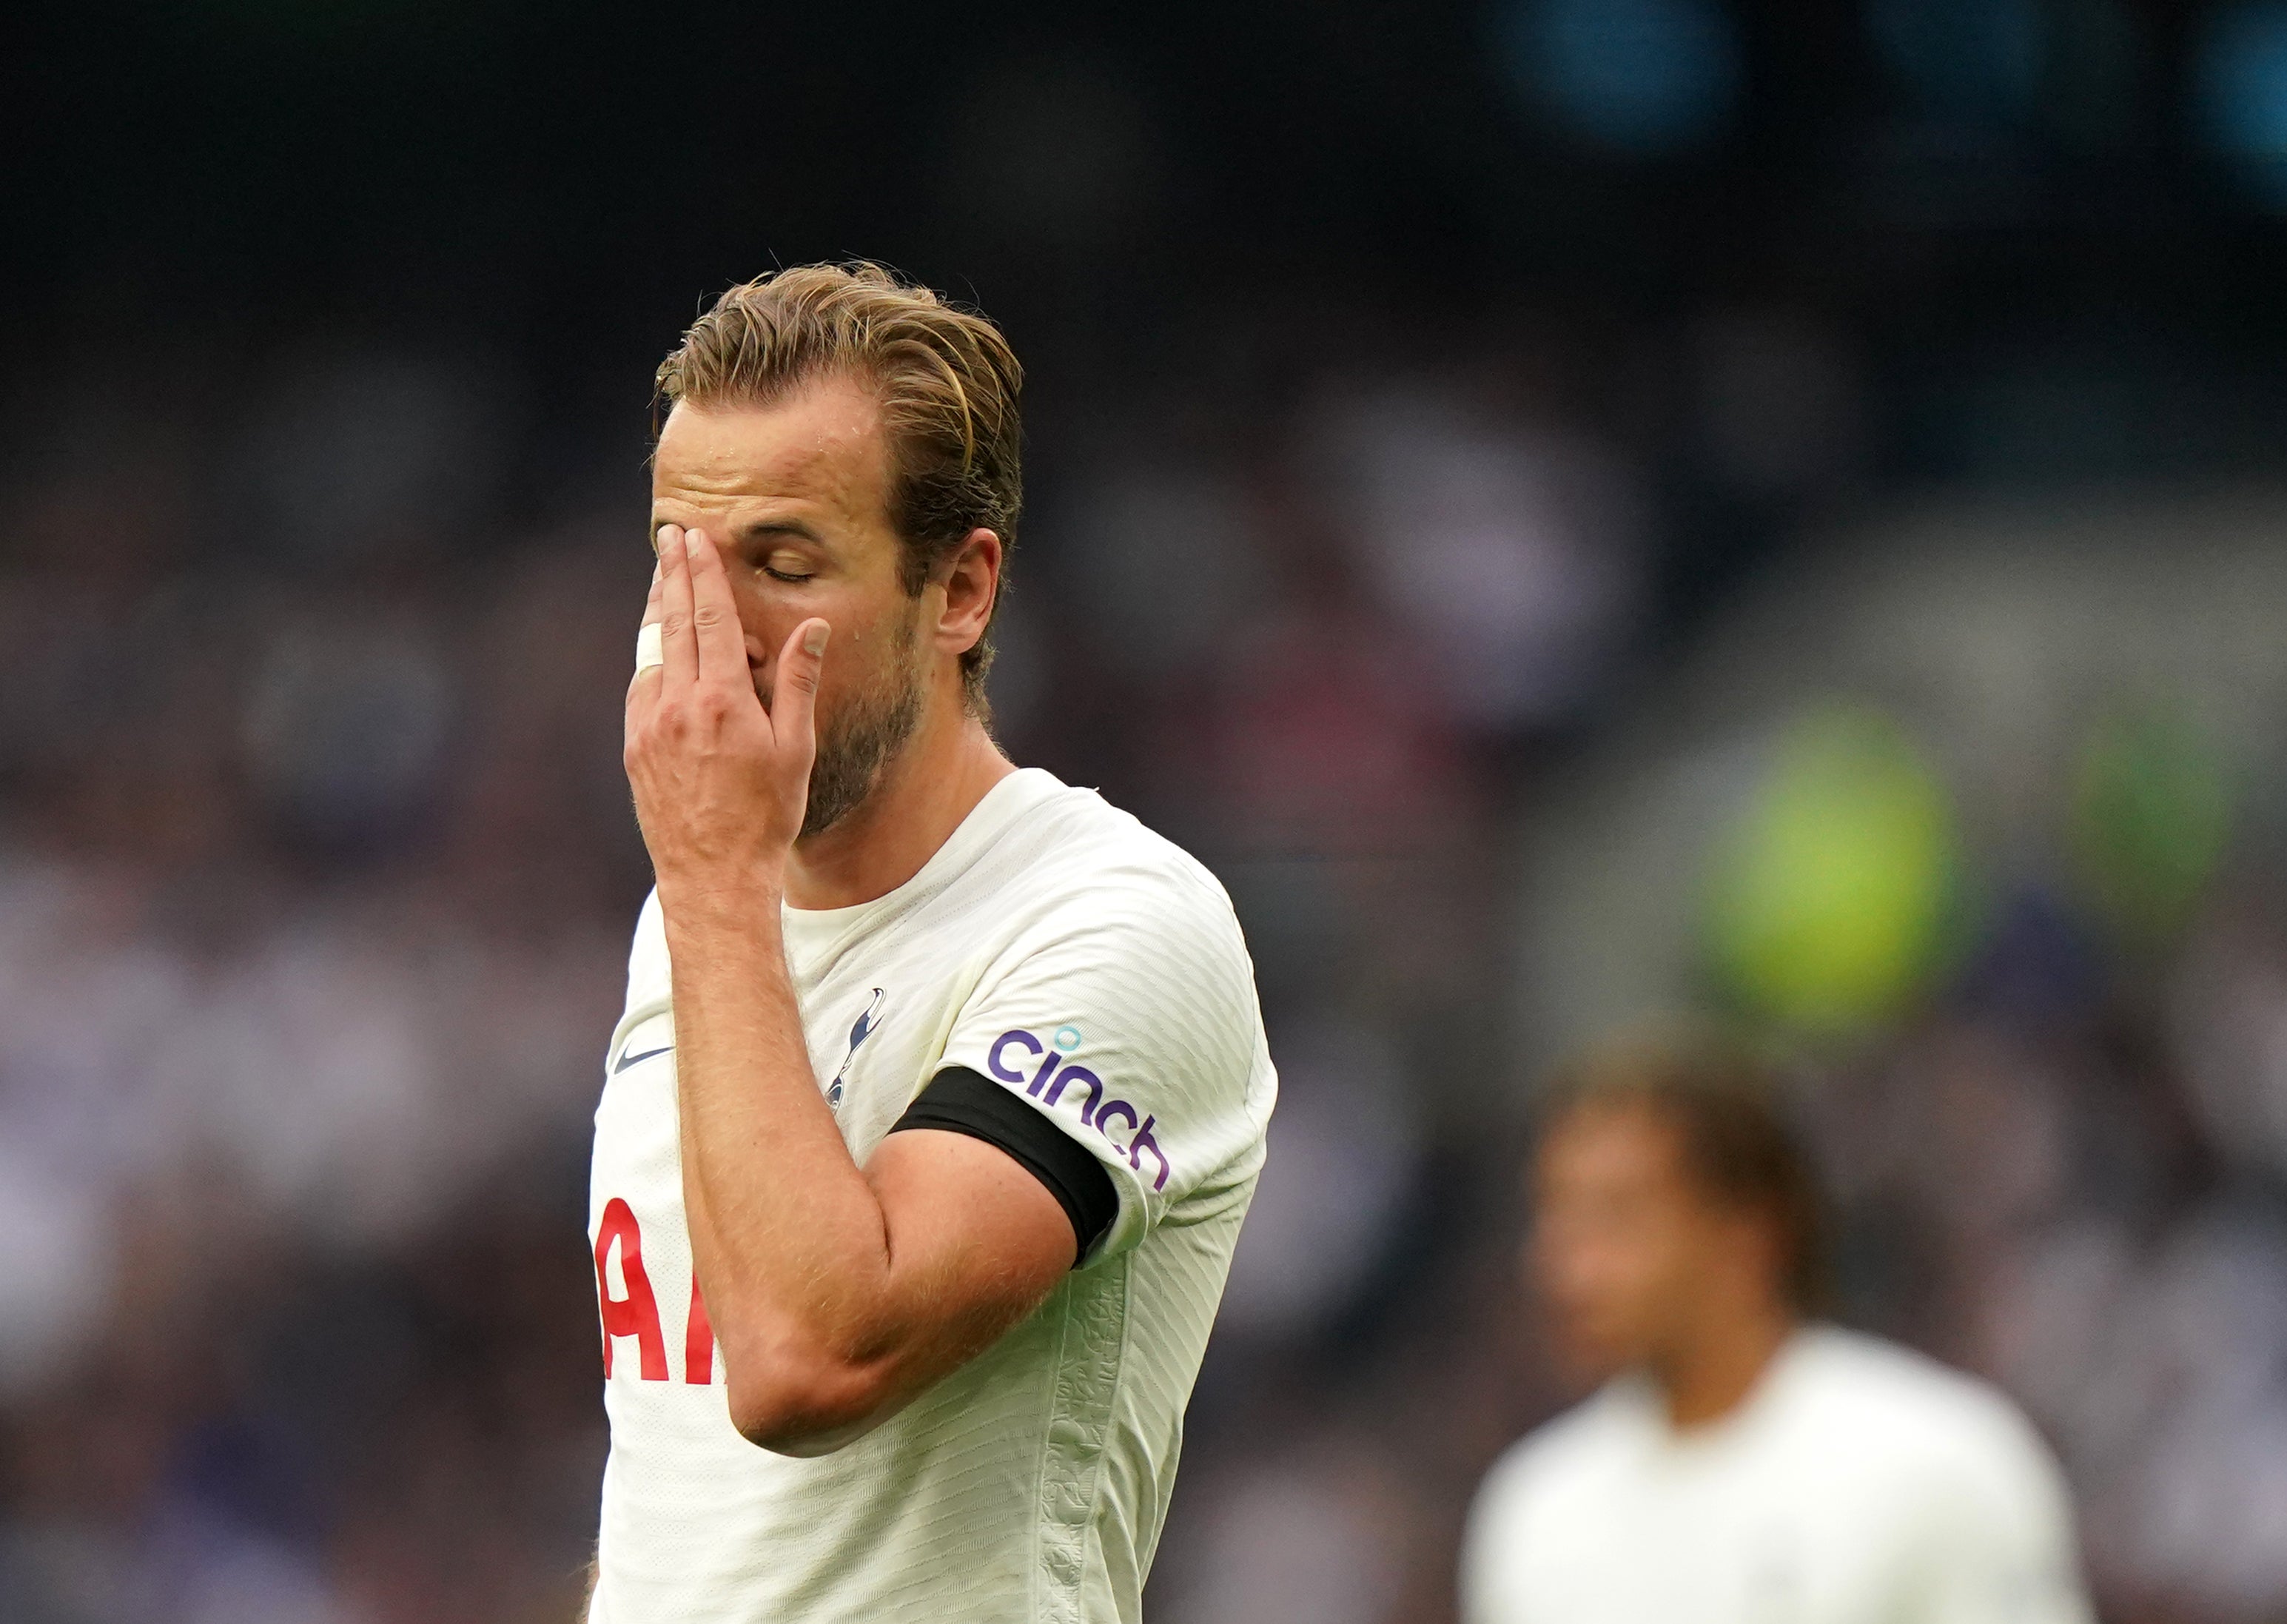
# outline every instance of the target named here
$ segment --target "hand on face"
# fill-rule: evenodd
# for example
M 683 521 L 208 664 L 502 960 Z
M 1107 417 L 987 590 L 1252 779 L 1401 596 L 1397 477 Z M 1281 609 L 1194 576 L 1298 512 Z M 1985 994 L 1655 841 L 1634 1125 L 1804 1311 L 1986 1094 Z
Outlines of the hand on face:
M 730 581 L 716 546 L 700 532 L 669 524 L 658 530 L 659 560 L 643 622 L 660 625 L 663 663 L 637 670 L 627 697 L 623 759 L 662 897 L 723 891 L 758 883 L 778 885 L 787 852 L 803 828 L 815 748 L 815 703 L 829 626 L 824 619 L 808 618 L 795 628 L 779 654 L 769 709 L 756 694 Z

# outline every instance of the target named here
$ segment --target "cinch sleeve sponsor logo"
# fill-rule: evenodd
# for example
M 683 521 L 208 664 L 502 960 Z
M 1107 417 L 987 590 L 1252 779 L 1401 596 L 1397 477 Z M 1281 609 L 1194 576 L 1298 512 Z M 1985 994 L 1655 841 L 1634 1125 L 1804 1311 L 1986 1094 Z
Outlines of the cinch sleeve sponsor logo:
M 1143 1157 L 1148 1153 L 1157 1164 L 1153 1190 L 1163 1189 L 1171 1168 L 1153 1134 L 1157 1116 L 1139 1117 L 1136 1107 L 1122 1098 L 1108 1097 L 1103 1079 L 1087 1067 L 1067 1060 L 1063 1051 L 1079 1047 L 1078 1029 L 1069 1026 L 1057 1030 L 1053 1042 L 1045 1042 L 1027 1030 L 1012 1030 L 999 1035 L 986 1051 L 987 1068 L 995 1078 L 1018 1087 L 1049 1107 L 1058 1106 L 1068 1093 L 1079 1102 L 1079 1121 L 1097 1133 L 1139 1173 Z M 1127 1129 L 1125 1144 L 1112 1137 L 1111 1124 L 1116 1117 Z

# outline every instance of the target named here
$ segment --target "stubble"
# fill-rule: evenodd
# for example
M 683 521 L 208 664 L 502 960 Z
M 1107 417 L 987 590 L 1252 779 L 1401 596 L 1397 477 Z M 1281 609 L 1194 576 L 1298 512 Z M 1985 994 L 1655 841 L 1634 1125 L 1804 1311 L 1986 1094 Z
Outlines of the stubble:
M 797 839 L 828 830 L 862 805 L 877 788 L 889 766 L 913 735 L 922 713 L 923 693 L 915 637 L 921 603 L 916 598 L 895 632 L 897 646 L 885 669 L 866 688 L 849 696 L 831 717 L 821 717 L 817 749 L 810 776 L 804 820 Z

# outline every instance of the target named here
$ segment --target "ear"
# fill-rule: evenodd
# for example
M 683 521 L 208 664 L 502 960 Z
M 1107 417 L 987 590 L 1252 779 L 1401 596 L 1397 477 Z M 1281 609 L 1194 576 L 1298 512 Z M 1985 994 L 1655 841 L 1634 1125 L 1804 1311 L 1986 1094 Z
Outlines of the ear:
M 980 642 L 991 621 L 998 593 L 1004 548 L 996 532 L 980 527 L 971 531 L 951 554 L 938 581 L 946 596 L 934 633 L 940 652 L 957 656 Z

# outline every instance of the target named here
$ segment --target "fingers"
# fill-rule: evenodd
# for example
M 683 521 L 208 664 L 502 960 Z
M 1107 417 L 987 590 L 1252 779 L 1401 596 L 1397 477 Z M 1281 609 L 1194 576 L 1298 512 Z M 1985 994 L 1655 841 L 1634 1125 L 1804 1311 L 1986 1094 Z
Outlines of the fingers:
M 699 675 L 703 681 L 725 683 L 745 692 L 752 689 L 743 634 L 727 572 L 716 546 L 697 529 L 686 531 Z
M 658 533 L 661 574 L 661 602 L 664 661 L 663 679 L 671 685 L 689 685 L 699 676 L 700 660 L 695 630 L 689 544 L 682 526 L 662 526 Z
M 803 622 L 793 630 L 779 656 L 773 685 L 771 714 L 772 730 L 780 749 L 807 764 L 815 755 L 815 705 L 830 628 L 826 620 L 812 618 Z

